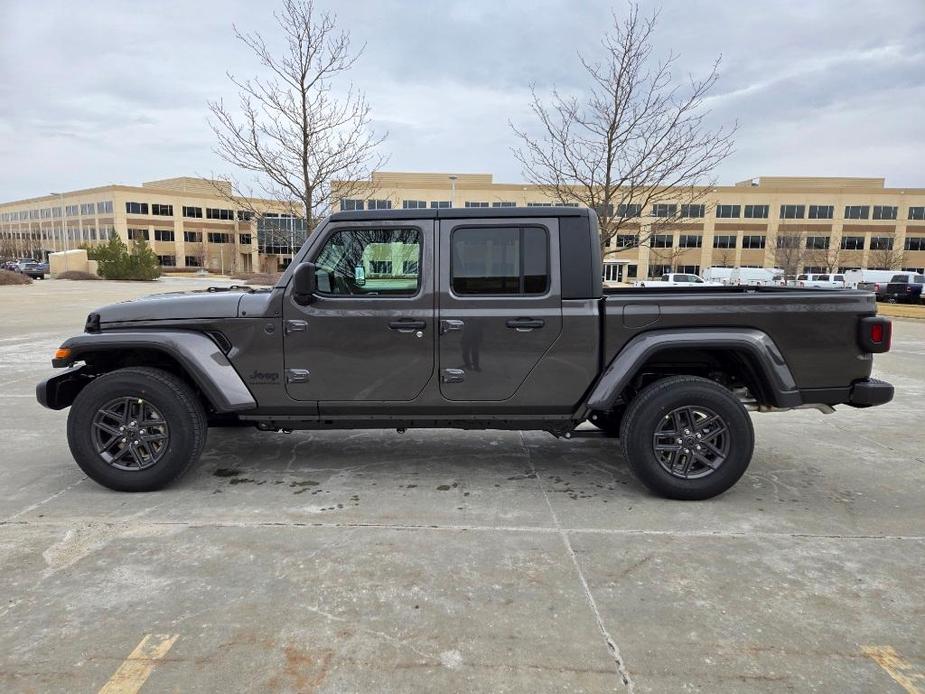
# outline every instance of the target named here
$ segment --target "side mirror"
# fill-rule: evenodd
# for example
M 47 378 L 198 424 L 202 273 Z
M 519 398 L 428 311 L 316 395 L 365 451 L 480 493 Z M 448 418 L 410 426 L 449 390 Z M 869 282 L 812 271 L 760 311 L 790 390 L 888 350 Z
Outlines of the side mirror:
M 295 302 L 301 305 L 307 305 L 311 303 L 313 299 L 313 294 L 316 289 L 316 265 L 307 261 L 298 265 L 295 270 L 293 276 L 293 298 Z

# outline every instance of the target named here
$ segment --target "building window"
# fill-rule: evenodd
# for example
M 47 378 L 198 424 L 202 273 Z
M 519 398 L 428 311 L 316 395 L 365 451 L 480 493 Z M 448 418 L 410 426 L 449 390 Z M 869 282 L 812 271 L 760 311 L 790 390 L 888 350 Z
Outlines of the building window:
M 187 243 L 200 243 L 202 240 L 202 233 L 193 231 L 184 231 L 184 241 Z
M 553 206 L 551 202 L 528 202 L 526 207 L 549 207 Z
M 716 248 L 736 248 L 737 237 L 734 235 L 717 235 L 719 236 L 714 236 L 713 247 Z
M 175 234 L 173 230 L 154 229 L 154 241 L 160 241 L 171 242 L 175 241 Z
M 864 236 L 843 236 L 841 240 L 841 248 L 847 250 L 864 250 Z
M 237 219 L 240 221 L 248 222 L 252 220 L 253 213 L 248 210 L 237 210 Z
M 213 232 L 208 232 L 207 239 L 209 243 L 220 244 L 227 244 L 233 242 L 232 235 L 227 233 Z
M 652 216 L 657 217 L 675 217 L 677 210 L 677 206 L 674 204 L 667 204 L 661 203 L 652 205 Z
M 392 209 L 392 201 L 387 199 L 371 199 L 367 201 L 367 210 Z
M 741 209 L 740 205 L 722 204 L 724 205 L 717 205 L 715 210 L 717 218 L 739 218 Z
M 642 204 L 626 204 L 620 203 L 617 208 L 617 213 L 620 218 L 633 218 L 641 216 L 642 212 Z
M 84 230 L 87 234 L 88 239 L 93 241 L 97 241 L 97 233 L 96 228 L 91 226 L 92 227 L 84 227 Z
M 701 248 L 703 239 L 702 235 L 696 234 L 681 234 L 679 237 L 679 248 Z
M 516 207 L 516 203 L 512 201 L 495 201 L 490 205 L 494 208 L 512 207 Z
M 834 206 L 830 205 L 809 205 L 809 219 L 833 219 Z
M 202 218 L 203 216 L 202 207 L 183 206 L 183 216 L 187 218 Z
M 157 257 L 160 265 L 163 267 L 176 267 L 176 255 L 158 255 Z
M 249 233 L 239 234 L 239 241 L 240 245 L 252 245 L 252 235 Z
M 201 261 L 198 256 L 194 256 L 186 255 L 185 258 L 185 265 L 188 267 L 201 267 Z
M 78 214 L 78 205 L 68 205 L 65 209 L 65 214 L 70 217 L 77 216 Z
M 233 210 L 221 208 L 206 208 L 206 218 L 216 220 L 234 220 L 234 215 Z
M 780 219 L 801 219 L 805 217 L 805 205 L 791 205 L 788 204 L 780 206 Z
M 925 206 L 917 206 L 915 207 L 910 207 L 908 211 L 908 219 L 913 220 L 925 220 Z
M 630 248 L 636 246 L 638 243 L 638 236 L 635 234 L 617 234 L 615 237 L 615 244 L 617 248 Z
M 605 205 L 598 205 L 594 207 L 595 213 L 600 217 L 604 217 L 609 218 L 613 216 L 614 208 L 612 204 Z
M 173 216 L 173 206 L 170 204 L 152 204 L 152 214 L 158 216 Z
M 764 249 L 766 246 L 766 235 L 746 235 L 742 237 L 742 249 Z
M 451 208 L 450 201 L 431 201 L 429 206 L 433 209 L 446 209 Z
M 84 216 L 93 216 L 95 213 L 95 204 L 91 203 L 80 204 L 80 214 Z
M 128 239 L 134 241 L 143 239 L 147 241 L 149 238 L 148 230 L 140 228 L 128 228 Z
M 662 275 L 670 273 L 672 270 L 671 265 L 663 264 L 657 264 L 649 266 L 649 277 L 658 277 Z
M 340 211 L 351 211 L 364 210 L 364 200 L 360 199 L 341 199 L 340 204 Z
M 878 206 L 873 206 L 873 220 L 895 220 L 897 217 L 897 206 Z
M 893 237 L 871 237 L 870 244 L 870 250 L 874 251 L 879 250 L 893 250 Z
M 905 250 L 914 251 L 921 251 L 925 250 L 925 237 L 916 237 L 906 237 L 904 247 Z
M 651 236 L 650 247 L 655 248 L 669 248 L 673 247 L 673 236 L 670 234 L 655 234 Z
M 451 241 L 451 280 L 453 291 L 459 295 L 523 294 L 544 294 L 548 285 L 548 242 L 546 229 L 538 227 L 471 227 L 453 230 Z
M 96 203 L 97 214 L 112 214 L 113 210 L 113 205 L 112 201 L 104 201 Z
M 125 202 L 126 213 L 131 214 L 137 214 L 148 215 L 148 203 L 134 202 Z
M 334 232 L 327 240 L 315 262 L 318 292 L 331 295 L 414 295 L 418 291 L 420 279 L 418 272 L 408 275 L 395 273 L 395 267 L 404 267 L 404 260 L 420 261 L 421 247 L 421 236 L 417 229 L 347 229 Z
M 427 205 L 426 201 L 420 200 L 404 200 L 402 204 L 403 209 L 426 209 Z
M 681 217 L 690 218 L 700 218 L 704 217 L 705 205 L 703 204 L 681 204 Z
M 700 269 L 700 265 L 681 265 L 677 267 L 677 272 L 682 274 L 699 275 Z
M 419 274 L 419 270 L 420 264 L 418 260 L 404 260 L 402 263 L 402 273 L 405 275 L 413 275 L 415 276 Z
M 485 208 L 489 207 L 489 204 L 486 200 L 485 202 L 479 201 L 464 201 L 464 207 L 469 208 L 480 208 L 484 207 Z
M 807 236 L 805 245 L 806 249 L 823 250 L 828 249 L 830 245 L 830 236 Z
M 869 206 L 846 206 L 844 216 L 845 219 L 868 219 L 870 210 Z

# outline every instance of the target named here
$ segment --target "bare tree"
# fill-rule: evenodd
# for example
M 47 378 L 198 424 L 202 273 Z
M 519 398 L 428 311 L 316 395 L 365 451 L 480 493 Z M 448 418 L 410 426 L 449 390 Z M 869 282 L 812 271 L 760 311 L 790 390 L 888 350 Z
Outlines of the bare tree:
M 795 232 L 779 233 L 776 238 L 775 259 L 775 266 L 783 270 L 786 279 L 795 278 L 804 264 L 806 257 L 806 235 L 801 231 L 793 231 Z
M 217 139 L 217 155 L 256 178 L 254 186 L 245 191 L 236 179 L 225 177 L 236 202 L 254 212 L 251 197 L 271 198 L 305 221 L 310 232 L 331 205 L 331 184 L 337 180 L 338 194 L 349 197 L 353 188 L 366 190 L 370 173 L 385 164 L 387 158 L 375 152 L 386 136 L 375 134 L 371 127 L 371 109 L 363 94 L 350 85 L 341 97 L 336 94 L 334 82 L 354 65 L 362 51 L 352 51 L 348 32 L 337 30 L 335 15 L 327 12 L 316 13 L 312 0 L 283 0 L 282 11 L 274 13 L 282 36 L 267 42 L 258 32 L 247 33 L 234 28 L 235 36 L 252 51 L 269 76 L 242 80 L 229 73 L 228 77 L 239 90 L 238 115 L 221 101 L 208 103 L 212 114 L 210 124 Z
M 833 273 L 839 270 L 842 258 L 842 250 L 839 244 L 833 248 L 817 249 L 808 249 L 805 258 L 806 263 L 815 267 L 822 267 L 828 273 Z
M 679 57 L 672 53 L 662 60 L 654 60 L 652 38 L 659 12 L 643 18 L 634 1 L 623 19 L 614 12 L 612 28 L 602 39 L 603 59 L 598 62 L 579 55 L 580 64 L 591 80 L 590 91 L 580 97 L 565 95 L 555 89 L 547 103 L 533 87 L 531 109 L 538 122 L 539 136 L 510 124 L 521 144 L 512 151 L 523 166 L 524 175 L 560 203 L 578 203 L 596 209 L 600 218 L 602 248 L 627 224 L 638 224 L 634 218 L 649 211 L 654 215 L 648 232 L 639 234 L 638 245 L 644 245 L 651 234 L 686 217 L 698 217 L 699 208 L 692 211 L 685 205 L 698 205 L 708 198 L 716 183 L 712 172 L 733 150 L 735 127 L 707 128 L 705 100 L 718 78 L 719 59 L 703 79 L 690 78 L 683 87 L 674 80 L 673 72 Z
M 890 247 L 884 247 L 870 250 L 868 258 L 868 266 L 890 270 L 897 270 L 901 268 L 905 261 L 905 251 L 902 249 L 893 249 L 891 243 Z

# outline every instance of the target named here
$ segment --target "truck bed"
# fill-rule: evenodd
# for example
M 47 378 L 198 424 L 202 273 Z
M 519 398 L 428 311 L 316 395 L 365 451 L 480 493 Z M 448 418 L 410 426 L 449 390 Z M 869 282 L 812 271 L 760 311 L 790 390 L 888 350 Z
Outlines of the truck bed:
M 720 286 L 695 289 L 673 287 L 607 288 L 601 301 L 603 319 L 602 336 L 603 362 L 608 363 L 631 338 L 642 332 L 653 330 L 704 328 L 754 328 L 772 336 L 780 351 L 786 355 L 794 376 L 801 389 L 821 389 L 843 387 L 855 380 L 870 377 L 872 358 L 857 344 L 858 317 L 876 315 L 875 296 L 869 292 L 854 290 L 835 290 L 774 287 Z

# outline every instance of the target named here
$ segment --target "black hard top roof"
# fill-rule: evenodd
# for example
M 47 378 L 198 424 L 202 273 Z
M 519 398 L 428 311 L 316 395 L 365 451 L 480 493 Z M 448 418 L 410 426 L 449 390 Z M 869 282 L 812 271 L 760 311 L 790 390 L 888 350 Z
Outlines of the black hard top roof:
M 587 217 L 592 211 L 588 208 L 561 206 L 532 206 L 530 207 L 455 208 L 427 209 L 401 209 L 362 211 L 344 211 L 332 213 L 330 221 L 398 220 L 407 219 L 435 219 L 537 217 Z

